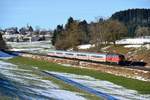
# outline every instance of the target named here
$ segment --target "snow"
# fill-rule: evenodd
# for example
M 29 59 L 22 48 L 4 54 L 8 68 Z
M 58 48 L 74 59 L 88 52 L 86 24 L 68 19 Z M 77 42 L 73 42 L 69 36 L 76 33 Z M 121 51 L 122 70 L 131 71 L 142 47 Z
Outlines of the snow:
M 141 37 L 137 38 L 130 38 L 119 40 L 116 41 L 116 44 L 126 44 L 127 46 L 126 45 L 127 49 L 129 47 L 133 47 L 137 48 L 142 46 L 144 44 L 150 44 L 150 37 L 145 38 Z M 79 44 L 78 49 L 88 49 L 95 46 L 95 45 L 90 44 L 86 44 L 84 45 L 80 45 Z M 147 46 L 150 48 L 150 46 L 146 45 Z M 108 48 L 104 48 L 102 49 L 106 49 Z M 129 46 L 128 47 L 128 45 L 129 45 Z
M 125 46 L 123 47 L 128 48 L 134 48 L 147 47 L 145 48 L 150 49 L 150 37 L 144 38 L 141 37 L 137 38 L 129 38 L 116 41 L 116 44 L 125 44 Z
M 130 90 L 123 87 L 107 81 L 99 80 L 89 76 L 84 76 L 72 74 L 65 73 L 51 72 L 49 73 L 51 73 L 63 76 L 69 79 L 79 83 L 86 86 L 94 89 L 98 91 L 100 91 L 104 93 L 106 93 L 115 97 L 121 100 L 130 100 L 128 99 L 133 100 L 149 100 L 150 96 L 150 95 L 144 95 L 140 94 L 136 91 L 134 90 Z
M 13 48 L 22 48 L 20 49 L 25 48 L 52 48 L 51 43 L 50 41 L 37 41 L 35 42 L 7 42 L 7 44 L 11 46 Z
M 88 49 L 92 47 L 93 47 L 95 46 L 90 44 L 86 44 L 84 45 L 80 45 L 79 44 L 78 49 Z
M 150 44 L 146 44 L 145 47 L 148 49 L 150 49 Z
M 56 84 L 49 80 L 47 80 L 43 78 L 44 76 L 39 73 L 39 72 L 35 70 L 33 71 L 30 69 L 22 69 L 22 66 L 18 66 L 13 64 L 1 61 L 0 62 L 0 93 L 3 94 L 3 92 L 7 93 L 7 94 L 11 93 L 11 95 L 13 95 L 15 94 L 14 98 L 16 98 L 16 96 L 26 100 L 49 100 L 53 99 L 60 100 L 86 100 L 83 96 L 85 95 L 80 93 L 64 90 L 59 87 L 60 86 Z M 10 81 L 7 81 L 8 80 Z
M 141 45 L 126 45 L 123 47 L 128 48 L 138 48 L 143 46 Z
M 105 46 L 107 47 L 103 47 L 101 50 L 104 52 L 106 52 L 109 47 L 110 49 L 110 46 Z
M 37 41 L 33 42 L 7 42 L 7 45 L 11 47 L 12 49 L 10 50 L 15 51 L 24 51 L 33 52 L 36 53 L 34 52 L 41 53 L 47 53 L 50 49 L 54 49 L 54 47 L 52 46 L 50 41 Z
M 150 49 L 150 44 L 145 44 L 147 45 L 126 45 L 123 47 L 128 48 L 139 48 L 143 47 L 149 49 Z
M 150 38 L 126 38 L 128 39 L 124 39 L 116 41 L 116 44 L 142 44 L 149 43 L 150 45 Z
M 71 64 L 67 64 L 57 63 L 65 67 L 72 67 L 72 65 Z
M 52 96 L 56 98 L 57 96 L 57 99 L 62 100 L 84 100 L 86 99 L 80 96 L 75 96 L 78 95 L 76 94 L 81 95 L 77 93 L 75 94 L 74 94 L 68 91 L 56 90 L 52 90 L 50 93 L 54 95 Z
M 137 48 L 138 48 L 144 45 L 146 48 L 150 49 L 150 37 L 146 38 L 138 37 L 140 38 L 130 38 L 119 40 L 116 41 L 116 44 L 125 44 L 126 49 L 127 48 L 132 48 L 130 47 Z M 86 44 L 84 45 L 80 45 L 79 44 L 78 49 L 88 49 L 95 46 L 95 45 L 90 44 Z M 102 50 L 106 50 L 109 46 L 102 48 Z

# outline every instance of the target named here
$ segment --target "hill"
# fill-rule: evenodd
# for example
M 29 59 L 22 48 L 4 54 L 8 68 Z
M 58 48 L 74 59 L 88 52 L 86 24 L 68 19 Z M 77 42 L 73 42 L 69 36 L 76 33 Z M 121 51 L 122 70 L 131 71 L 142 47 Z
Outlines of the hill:
M 123 22 L 127 27 L 129 32 L 128 35 L 133 37 L 134 35 L 135 37 L 135 30 L 138 26 L 145 27 L 150 27 L 150 9 L 129 9 L 127 10 L 121 11 L 114 13 L 111 17 L 111 19 L 118 20 L 121 22 Z

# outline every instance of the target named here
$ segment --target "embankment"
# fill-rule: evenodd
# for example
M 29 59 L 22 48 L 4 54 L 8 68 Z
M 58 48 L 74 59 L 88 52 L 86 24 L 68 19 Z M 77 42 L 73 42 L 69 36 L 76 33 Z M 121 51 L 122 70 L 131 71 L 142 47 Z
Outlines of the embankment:
M 116 66 L 108 65 L 99 64 L 90 62 L 81 61 L 77 60 L 73 60 L 60 58 L 49 57 L 36 55 L 28 54 L 22 54 L 23 57 L 27 57 L 39 60 L 43 60 L 54 63 L 65 64 L 69 64 L 73 66 L 74 67 L 78 67 L 85 68 L 93 70 L 97 70 L 102 72 L 109 73 L 114 75 L 121 76 L 134 79 L 142 80 L 146 81 L 150 81 L 150 71 L 146 71 L 137 69 L 133 69 L 129 68 L 121 67 Z

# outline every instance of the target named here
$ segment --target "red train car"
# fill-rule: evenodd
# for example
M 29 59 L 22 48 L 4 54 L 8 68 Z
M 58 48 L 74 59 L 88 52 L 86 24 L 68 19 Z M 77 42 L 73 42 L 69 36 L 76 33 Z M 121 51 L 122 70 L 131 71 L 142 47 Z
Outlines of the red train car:
M 106 58 L 106 62 L 114 63 L 119 64 L 125 60 L 125 59 L 124 55 L 118 54 L 107 54 Z

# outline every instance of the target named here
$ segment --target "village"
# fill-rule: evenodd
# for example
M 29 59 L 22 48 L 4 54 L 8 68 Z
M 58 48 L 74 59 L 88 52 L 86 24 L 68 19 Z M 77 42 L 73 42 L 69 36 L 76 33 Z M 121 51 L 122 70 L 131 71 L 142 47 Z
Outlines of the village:
M 16 27 L 14 27 L 8 28 L 4 30 L 0 30 L 0 31 L 2 34 L 5 41 L 10 42 L 26 42 L 41 41 L 45 41 L 50 40 L 50 39 L 52 36 L 52 32 L 47 30 L 40 30 L 38 29 L 34 31 L 32 27 L 28 25 L 27 26 L 20 29 L 19 29 Z

